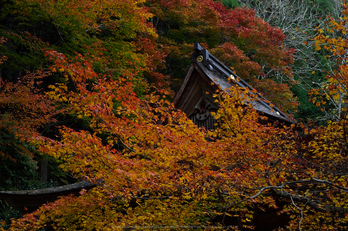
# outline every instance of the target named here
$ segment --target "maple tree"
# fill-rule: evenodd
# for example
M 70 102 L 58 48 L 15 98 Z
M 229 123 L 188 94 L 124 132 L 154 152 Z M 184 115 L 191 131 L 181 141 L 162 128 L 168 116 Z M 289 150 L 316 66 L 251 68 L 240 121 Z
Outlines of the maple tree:
M 175 111 L 173 107 L 159 96 L 150 96 L 145 100 L 131 101 L 116 109 L 107 103 L 90 104 L 87 97 L 81 99 L 81 114 L 91 118 L 91 126 L 96 132 L 76 131 L 63 126 L 60 131 L 61 140 L 57 141 L 43 137 L 34 137 L 34 142 L 42 151 L 64 161 L 62 168 L 70 171 L 76 176 L 96 183 L 98 186 L 91 190 L 81 192 L 81 196 L 68 196 L 46 205 L 33 213 L 26 215 L 12 224 L 13 229 L 41 228 L 48 224 L 54 228 L 61 229 L 93 228 L 102 230 L 118 228 L 162 225 L 167 226 L 210 226 L 209 219 L 222 213 L 238 216 L 243 225 L 239 228 L 252 228 L 253 210 L 248 210 L 255 202 L 258 206 L 278 208 L 272 192 L 290 201 L 282 211 L 290 213 L 293 219 L 288 228 L 298 229 L 298 219 L 301 227 L 329 228 L 340 224 L 344 226 L 346 210 L 344 200 L 346 193 L 346 176 L 341 174 L 345 170 L 346 157 L 341 152 L 345 129 L 338 129 L 347 122 L 335 123 L 326 128 L 321 128 L 312 133 L 317 137 L 308 145 L 298 142 L 292 128 L 271 127 L 259 124 L 259 114 L 249 106 L 241 105 L 244 100 L 257 100 L 244 89 L 231 89 L 230 96 L 223 93 L 216 96 L 222 104 L 215 116 L 219 121 L 221 127 L 208 133 L 199 129 L 180 112 Z M 97 134 L 108 133 L 109 137 L 105 143 Z M 104 100 L 107 94 L 100 92 L 99 97 Z M 114 149 L 117 142 L 124 149 Z M 325 162 L 330 163 L 330 167 L 320 165 Z M 211 137 L 215 142 L 209 142 L 206 137 Z M 330 211 L 333 216 L 325 216 Z
M 191 41 L 183 37 L 179 45 L 173 45 L 183 36 L 206 32 L 214 39 L 205 41 L 221 57 L 243 65 L 237 72 L 250 71 L 246 78 L 262 74 L 263 70 L 274 69 L 290 75 L 291 51 L 280 46 L 283 36 L 280 30 L 271 27 L 255 17 L 253 11 L 245 9 L 226 10 L 220 3 L 209 1 L 124 1 L 46 1 L 22 0 L 16 2 L 16 14 L 28 16 L 41 9 L 43 15 L 57 31 L 61 45 L 52 45 L 48 38 L 37 39 L 40 34 L 33 31 L 9 34 L 28 42 L 29 38 L 36 39 L 32 54 L 43 56 L 42 67 L 22 75 L 15 81 L 9 76 L 1 81 L 1 125 L 23 141 L 28 142 L 40 152 L 60 160 L 62 170 L 73 174 L 76 178 L 96 183 L 96 188 L 81 191 L 79 196 L 65 196 L 13 221 L 10 230 L 36 230 L 50 228 L 61 230 L 112 230 L 133 227 L 165 226 L 186 227 L 192 226 L 203 227 L 228 224 L 227 218 L 236 217 L 240 229 L 253 229 L 256 208 L 263 209 L 274 208 L 291 217 L 287 228 L 295 230 L 303 228 L 332 229 L 347 226 L 347 207 L 344 202 L 347 196 L 346 149 L 347 122 L 343 116 L 339 121 L 309 131 L 301 127 L 301 132 L 312 135 L 309 143 L 299 135 L 294 125 L 289 127 L 262 124 L 260 116 L 251 106 L 241 103 L 258 100 L 257 95 L 247 89 L 232 88 L 229 95 L 218 91 L 215 96 L 221 108 L 214 114 L 220 127 L 212 132 L 197 128 L 182 112 L 176 110 L 168 100 L 170 93 L 165 74 L 159 72 L 165 59 L 170 60 L 176 54 L 166 55 L 171 50 L 179 56 Z M 265 78 L 273 87 L 270 92 L 284 86 Z M 258 53 L 248 54 L 241 47 L 255 49 Z M 219 35 L 232 43 L 218 43 Z M 169 24 L 162 23 L 165 17 L 170 16 Z M 69 118 L 79 124 L 65 122 L 64 118 Z M 216 222 L 218 215 L 227 219 Z M 76 42 L 64 44 L 67 39 Z M 3 64 L 12 60 L 3 58 Z

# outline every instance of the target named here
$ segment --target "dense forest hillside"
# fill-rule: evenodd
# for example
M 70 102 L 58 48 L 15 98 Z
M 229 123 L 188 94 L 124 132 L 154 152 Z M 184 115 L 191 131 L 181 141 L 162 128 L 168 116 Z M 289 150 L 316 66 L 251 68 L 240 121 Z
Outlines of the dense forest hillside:
M 293 1 L 283 0 L 279 1 L 267 0 L 260 1 L 246 0 L 238 0 L 238 6 L 251 8 L 256 11 L 256 15 L 261 18 L 272 26 L 280 28 L 286 37 L 283 42 L 286 47 L 294 48 L 295 52 L 293 56 L 294 60 L 292 67 L 294 78 L 298 82 L 292 86 L 292 91 L 300 103 L 298 108 L 297 117 L 306 120 L 310 119 L 323 122 L 329 119 L 337 120 L 337 103 L 332 101 L 327 103 L 323 112 L 317 107 L 308 93 L 313 89 L 321 88 L 325 81 L 325 76 L 333 71 L 331 67 L 335 64 L 331 59 L 327 59 L 328 52 L 316 49 L 314 45 L 314 39 L 318 31 L 314 29 L 320 27 L 325 28 L 325 19 L 329 16 L 338 19 L 342 10 L 341 0 L 329 1 L 330 0 L 300 1 Z M 277 79 L 282 79 L 285 77 L 280 75 Z
M 97 185 L 93 189 L 81 191 L 79 196 L 74 195 L 64 196 L 26 215 L 18 214 L 1 200 L 0 230 L 106 230 L 160 227 L 193 228 L 207 228 L 232 227 L 239 230 L 262 229 L 258 222 L 267 211 L 282 217 L 283 223 L 269 222 L 269 228 L 342 230 L 347 228 L 347 129 L 346 105 L 347 79 L 347 39 L 348 5 L 325 1 L 279 1 L 147 0 L 102 0 L 98 1 L 72 0 L 1 0 L 0 5 L 0 151 L 1 164 L 0 190 L 18 190 L 52 186 L 69 183 L 72 179 L 89 181 Z M 219 128 L 212 130 L 199 129 L 180 111 L 174 108 L 171 102 L 189 67 L 195 41 L 200 44 L 289 116 L 305 122 L 291 125 L 259 123 L 264 119 L 246 102 L 261 100 L 245 88 L 231 88 L 229 94 L 217 91 L 214 97 L 220 106 L 214 115 Z

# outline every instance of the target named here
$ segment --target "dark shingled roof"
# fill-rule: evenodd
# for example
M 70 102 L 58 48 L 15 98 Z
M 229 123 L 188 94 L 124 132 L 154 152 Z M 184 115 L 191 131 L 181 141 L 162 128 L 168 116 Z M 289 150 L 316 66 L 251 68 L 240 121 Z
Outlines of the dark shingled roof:
M 249 85 L 243 80 L 239 77 L 229 68 L 222 63 L 207 50 L 202 47 L 199 43 L 195 43 L 194 47 L 195 51 L 191 56 L 192 62 L 189 71 L 186 76 L 182 84 L 173 101 L 174 105 L 178 106 L 177 105 L 180 100 L 183 94 L 184 90 L 188 90 L 187 85 L 191 77 L 194 70 L 204 75 L 206 79 L 219 86 L 223 90 L 227 93 L 229 88 L 236 86 L 247 88 L 252 92 L 253 88 Z M 291 123 L 295 123 L 295 121 L 289 117 L 287 115 L 271 104 L 264 97 L 257 93 L 257 99 L 249 102 L 253 107 L 255 109 L 274 121 L 277 120 L 280 122 Z

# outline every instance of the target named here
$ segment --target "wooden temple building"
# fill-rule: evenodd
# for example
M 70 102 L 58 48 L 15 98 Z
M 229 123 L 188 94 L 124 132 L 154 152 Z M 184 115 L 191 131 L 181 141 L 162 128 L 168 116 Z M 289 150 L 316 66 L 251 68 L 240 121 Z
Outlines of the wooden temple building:
M 213 94 L 219 89 L 227 92 L 232 86 L 237 86 L 253 90 L 253 88 L 235 74 L 231 69 L 227 67 L 198 43 L 195 43 L 194 48 L 194 52 L 191 57 L 192 62 L 186 76 L 181 85 L 173 101 L 174 105 L 179 109 L 185 112 L 188 117 L 199 127 L 204 127 L 207 129 L 214 129 L 214 119 L 209 112 L 218 110 L 218 106 L 214 101 Z M 295 122 L 284 113 L 275 107 L 269 104 L 267 100 L 258 94 L 257 99 L 249 103 L 263 116 L 267 117 L 266 123 L 278 121 L 279 123 L 288 125 Z

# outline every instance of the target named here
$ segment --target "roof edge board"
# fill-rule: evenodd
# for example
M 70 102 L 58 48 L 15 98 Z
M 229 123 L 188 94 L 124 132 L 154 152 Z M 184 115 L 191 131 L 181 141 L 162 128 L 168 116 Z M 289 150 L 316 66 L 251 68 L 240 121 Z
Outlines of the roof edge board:
M 188 82 L 194 69 L 194 65 L 191 64 L 187 73 L 178 91 L 174 97 L 173 102 L 174 106 L 176 104 L 184 90 L 185 89 Z

